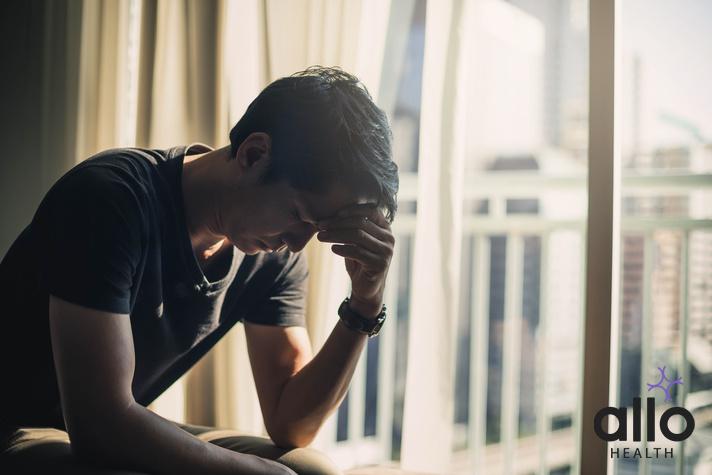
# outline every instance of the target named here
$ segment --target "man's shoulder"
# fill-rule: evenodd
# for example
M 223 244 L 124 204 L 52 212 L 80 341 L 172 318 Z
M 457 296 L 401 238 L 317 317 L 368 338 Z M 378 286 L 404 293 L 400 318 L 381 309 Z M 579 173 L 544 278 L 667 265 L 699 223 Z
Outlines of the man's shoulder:
M 63 182 L 72 180 L 83 183 L 89 186 L 94 182 L 101 186 L 122 183 L 134 183 L 148 180 L 157 168 L 167 162 L 168 154 L 164 151 L 133 148 L 117 148 L 106 150 L 91 156 L 71 169 L 56 183 L 61 186 Z
M 158 158 L 156 153 L 149 154 L 139 149 L 110 149 L 95 155 L 81 162 L 66 173 L 50 188 L 39 205 L 31 224 L 34 235 L 44 235 L 51 239 L 60 239 L 56 236 L 65 235 L 69 238 L 86 233 L 94 235 L 100 231 L 116 235 L 115 239 L 126 239 L 127 235 L 135 236 L 134 242 L 145 241 L 157 217 L 154 210 L 164 200 L 161 196 L 162 179 L 155 169 L 157 165 L 150 162 L 149 157 Z
M 99 206 L 108 204 L 121 205 L 141 205 L 152 194 L 157 183 L 157 170 L 167 159 L 164 151 L 126 148 L 118 148 L 103 151 L 84 160 L 65 173 L 48 191 L 43 201 L 42 206 L 67 205 L 79 200 Z

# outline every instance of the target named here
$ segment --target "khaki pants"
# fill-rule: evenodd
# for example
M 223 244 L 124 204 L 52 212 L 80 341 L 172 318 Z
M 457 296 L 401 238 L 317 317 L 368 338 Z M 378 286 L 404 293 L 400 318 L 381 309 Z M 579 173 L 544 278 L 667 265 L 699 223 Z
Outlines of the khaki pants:
M 106 468 L 87 464 L 76 459 L 71 452 L 68 434 L 61 430 L 45 428 L 23 428 L 7 430 L 0 434 L 0 474 L 5 475 L 35 474 L 90 475 L 146 475 L 138 472 Z M 312 448 L 282 449 L 276 446 L 267 438 L 245 435 L 232 431 L 199 426 L 178 424 L 185 430 L 203 440 L 237 452 L 251 454 L 277 461 L 289 467 L 299 475 L 341 475 L 341 471 L 322 453 Z

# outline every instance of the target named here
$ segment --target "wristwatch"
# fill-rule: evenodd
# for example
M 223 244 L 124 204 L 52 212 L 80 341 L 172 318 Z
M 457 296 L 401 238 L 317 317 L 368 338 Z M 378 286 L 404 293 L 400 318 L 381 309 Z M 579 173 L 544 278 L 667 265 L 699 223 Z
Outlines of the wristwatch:
M 384 304 L 379 314 L 374 318 L 367 318 L 353 311 L 349 306 L 350 298 L 346 297 L 339 307 L 338 312 L 339 317 L 346 327 L 350 329 L 372 337 L 376 336 L 379 332 L 386 318 L 386 307 Z

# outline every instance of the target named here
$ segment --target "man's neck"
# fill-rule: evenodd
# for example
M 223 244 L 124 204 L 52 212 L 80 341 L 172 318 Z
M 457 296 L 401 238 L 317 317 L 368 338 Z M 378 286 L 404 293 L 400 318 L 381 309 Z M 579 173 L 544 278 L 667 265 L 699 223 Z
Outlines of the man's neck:
M 220 183 L 219 178 L 225 171 L 219 169 L 225 165 L 229 151 L 229 146 L 205 153 L 185 156 L 181 180 L 186 222 L 193 250 L 199 262 L 203 263 L 223 249 L 227 248 L 227 240 L 220 230 L 220 215 L 219 202 Z

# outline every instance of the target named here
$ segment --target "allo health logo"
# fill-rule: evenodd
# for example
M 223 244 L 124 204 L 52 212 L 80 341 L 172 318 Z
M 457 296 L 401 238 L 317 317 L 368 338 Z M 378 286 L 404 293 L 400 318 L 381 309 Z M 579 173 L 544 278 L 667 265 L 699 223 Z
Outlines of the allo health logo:
M 600 439 L 610 442 L 628 442 L 628 407 L 605 407 L 598 411 L 594 418 L 594 430 Z M 689 438 L 695 429 L 695 421 L 691 413 L 683 407 L 673 406 L 663 412 L 657 424 L 662 434 L 668 441 L 679 442 Z M 645 449 L 626 447 L 611 447 L 611 458 L 670 458 L 674 456 L 673 447 L 653 447 L 646 443 Z M 682 385 L 684 380 L 680 377 L 671 380 L 666 373 L 666 366 L 657 368 L 660 374 L 659 380 L 654 384 L 646 383 L 649 392 L 659 390 L 665 394 L 665 402 L 672 403 L 673 399 L 672 391 L 675 386 Z M 656 413 L 654 397 L 647 397 L 645 413 L 646 429 L 645 442 L 656 442 Z M 632 408 L 633 442 L 642 442 L 642 402 L 640 397 L 634 397 Z M 680 416 L 684 421 L 684 427 L 681 432 L 674 432 L 670 426 L 670 420 L 675 416 Z M 619 423 L 615 431 L 609 432 L 603 428 L 603 420 L 609 415 L 609 428 L 615 427 L 614 418 Z

